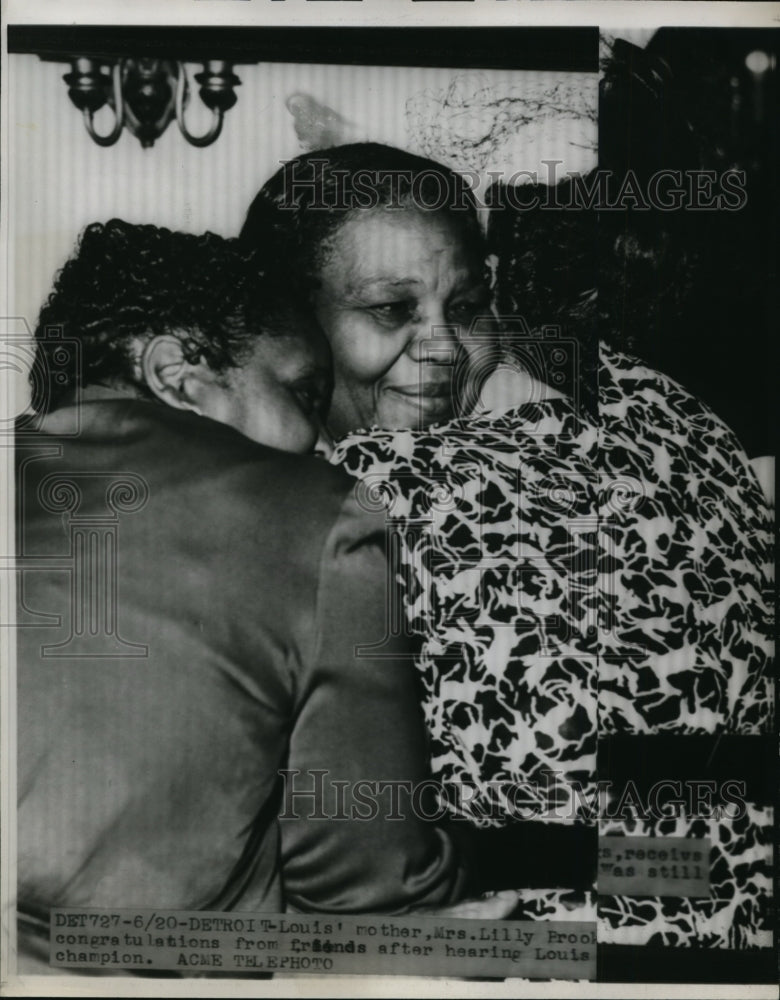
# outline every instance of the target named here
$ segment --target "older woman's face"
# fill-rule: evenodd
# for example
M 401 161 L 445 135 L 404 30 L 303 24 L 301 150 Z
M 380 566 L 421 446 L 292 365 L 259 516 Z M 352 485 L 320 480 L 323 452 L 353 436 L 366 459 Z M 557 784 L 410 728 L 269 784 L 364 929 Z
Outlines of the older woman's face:
M 489 297 L 482 279 L 482 261 L 467 250 L 458 229 L 446 215 L 411 208 L 358 212 L 346 221 L 332 239 L 319 275 L 321 285 L 316 298 L 317 315 L 333 352 L 335 386 L 327 425 L 336 436 L 371 424 L 386 428 L 424 427 L 453 416 L 454 404 L 451 384 L 456 361 L 468 347 L 461 342 L 474 320 L 488 311 Z

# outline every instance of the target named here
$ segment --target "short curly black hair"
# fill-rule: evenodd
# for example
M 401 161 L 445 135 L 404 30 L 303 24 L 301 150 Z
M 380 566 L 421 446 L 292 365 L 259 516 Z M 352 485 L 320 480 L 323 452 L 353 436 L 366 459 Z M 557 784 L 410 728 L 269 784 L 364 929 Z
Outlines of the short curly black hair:
M 263 333 L 286 332 L 301 313 L 301 297 L 292 276 L 231 240 L 209 233 L 195 235 L 114 220 L 87 225 L 72 256 L 57 275 L 53 289 L 41 311 L 35 332 L 36 344 L 35 370 L 31 374 L 32 406 L 38 412 L 54 409 L 78 387 L 98 383 L 131 385 L 142 397 L 152 395 L 138 375 L 133 351 L 138 342 L 160 334 L 174 334 L 184 341 L 186 359 L 193 363 L 202 357 L 216 373 L 241 364 L 255 337 Z M 78 350 L 65 368 L 55 360 L 62 355 L 63 340 L 77 340 Z

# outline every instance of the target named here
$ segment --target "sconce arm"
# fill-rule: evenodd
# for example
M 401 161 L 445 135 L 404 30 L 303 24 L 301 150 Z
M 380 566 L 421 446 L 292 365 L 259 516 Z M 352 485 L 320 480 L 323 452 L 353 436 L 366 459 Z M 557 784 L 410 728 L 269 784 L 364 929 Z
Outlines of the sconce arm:
M 185 66 L 180 62 L 179 67 L 176 95 L 176 119 L 180 130 L 185 139 L 192 145 L 198 147 L 205 147 L 213 143 L 220 135 L 223 123 L 224 113 L 221 108 L 212 108 L 212 123 L 209 129 L 201 136 L 192 135 L 188 130 L 186 125 L 184 108 L 187 84 Z
M 113 65 L 112 75 L 113 97 L 115 121 L 111 132 L 106 135 L 101 135 L 94 129 L 93 111 L 87 107 L 82 108 L 86 128 L 91 138 L 99 145 L 105 147 L 113 145 L 119 139 L 124 125 L 124 108 L 121 85 L 121 77 L 122 71 L 121 60 Z

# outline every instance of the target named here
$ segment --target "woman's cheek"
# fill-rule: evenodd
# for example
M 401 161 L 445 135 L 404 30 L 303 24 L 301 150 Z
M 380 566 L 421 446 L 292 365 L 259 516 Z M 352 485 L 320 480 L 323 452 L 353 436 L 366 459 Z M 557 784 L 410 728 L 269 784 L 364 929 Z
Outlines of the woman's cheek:
M 369 323 L 354 322 L 342 328 L 330 343 L 336 368 L 361 380 L 378 378 L 390 368 L 403 349 L 403 337 L 384 331 L 378 331 Z

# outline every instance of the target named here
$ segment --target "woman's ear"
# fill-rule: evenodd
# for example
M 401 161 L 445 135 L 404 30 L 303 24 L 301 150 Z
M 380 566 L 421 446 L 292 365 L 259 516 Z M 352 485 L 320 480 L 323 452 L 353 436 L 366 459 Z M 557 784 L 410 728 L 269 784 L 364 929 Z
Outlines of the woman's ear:
M 145 383 L 152 393 L 166 405 L 201 413 L 202 396 L 214 381 L 214 375 L 202 359 L 194 365 L 185 359 L 181 342 L 175 335 L 157 335 L 147 342 L 144 348 L 141 363 Z

